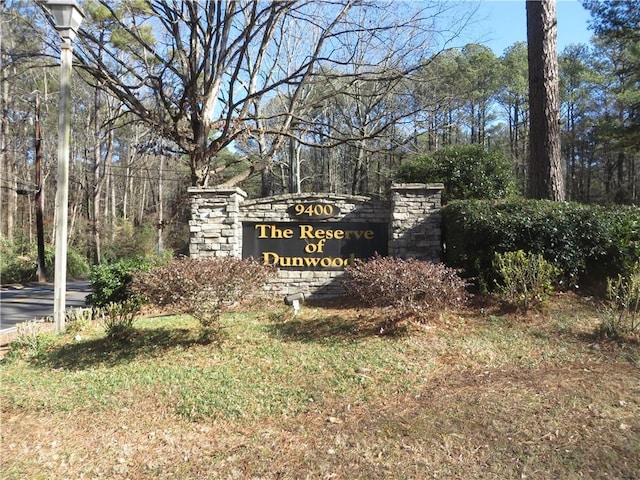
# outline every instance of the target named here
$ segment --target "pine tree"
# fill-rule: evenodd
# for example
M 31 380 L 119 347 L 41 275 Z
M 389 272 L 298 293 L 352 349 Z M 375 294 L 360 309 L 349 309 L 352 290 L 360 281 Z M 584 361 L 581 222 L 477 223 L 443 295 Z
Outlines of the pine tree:
M 529 177 L 527 195 L 532 198 L 563 201 L 565 197 L 561 158 L 559 114 L 559 87 L 557 45 L 557 24 L 555 0 L 526 0 L 529 78 L 530 138 Z

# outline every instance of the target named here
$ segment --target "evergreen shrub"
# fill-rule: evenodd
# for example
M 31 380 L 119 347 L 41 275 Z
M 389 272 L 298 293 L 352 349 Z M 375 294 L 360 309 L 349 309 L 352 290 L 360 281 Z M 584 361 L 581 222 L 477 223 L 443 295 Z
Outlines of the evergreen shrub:
M 640 330 L 640 263 L 637 263 L 633 272 L 628 275 L 619 275 L 615 278 L 607 279 L 607 291 L 603 311 L 604 316 L 603 320 L 597 329 L 596 333 L 602 336 L 612 338 L 620 338 L 627 335 L 631 335 Z
M 493 259 L 495 254 L 520 250 L 541 255 L 563 272 L 563 279 L 566 285 L 574 285 L 580 282 L 596 285 L 602 284 L 607 278 L 630 272 L 640 255 L 640 211 L 637 207 L 584 205 L 570 202 L 554 202 L 542 200 L 510 199 L 506 200 L 472 200 L 451 202 L 443 208 L 443 234 L 445 263 L 455 268 L 463 268 L 467 275 L 481 279 L 488 287 L 494 283 Z
M 347 294 L 368 306 L 388 308 L 387 327 L 395 326 L 404 319 L 411 317 L 424 321 L 436 316 L 445 309 L 459 307 L 467 300 L 467 281 L 458 276 L 458 271 L 442 264 L 418 260 L 376 256 L 368 260 L 356 260 L 354 265 L 345 269 L 344 287 Z
M 471 199 L 504 198 L 515 194 L 517 190 L 517 184 L 512 164 L 506 156 L 498 151 L 485 149 L 482 145 L 461 145 L 443 148 L 433 153 L 421 155 L 400 166 L 396 174 L 396 180 L 406 182 L 419 182 L 423 183 L 438 182 L 444 183 L 445 187 L 442 198 L 444 203 L 457 199 Z
M 94 266 L 91 270 L 89 277 L 93 291 L 87 298 L 86 303 L 95 307 L 104 307 L 110 304 L 117 303 L 122 303 L 130 299 L 131 295 L 128 288 L 135 272 L 148 270 L 152 265 L 156 264 L 159 260 L 152 260 L 143 256 L 135 256 L 133 257 L 121 259 L 111 263 L 105 263 Z
M 500 299 L 506 304 L 526 312 L 534 306 L 541 306 L 553 290 L 554 282 L 561 272 L 539 254 L 528 253 L 521 250 L 513 252 L 496 253 L 494 257 L 493 268 L 498 278 L 496 292 Z

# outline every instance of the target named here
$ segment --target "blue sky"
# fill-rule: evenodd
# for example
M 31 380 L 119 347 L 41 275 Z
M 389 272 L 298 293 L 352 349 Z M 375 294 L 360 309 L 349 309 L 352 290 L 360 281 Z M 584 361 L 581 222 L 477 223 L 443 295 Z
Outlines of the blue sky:
M 462 39 L 464 43 L 479 43 L 489 46 L 497 56 L 503 55 L 505 49 L 518 41 L 526 41 L 526 11 L 525 0 L 471 0 L 466 6 L 470 7 L 477 6 L 478 10 L 474 16 L 473 22 Z M 589 43 L 592 32 L 588 28 L 588 22 L 591 17 L 578 0 L 557 0 L 556 6 L 558 23 L 558 51 L 561 52 L 569 43 Z

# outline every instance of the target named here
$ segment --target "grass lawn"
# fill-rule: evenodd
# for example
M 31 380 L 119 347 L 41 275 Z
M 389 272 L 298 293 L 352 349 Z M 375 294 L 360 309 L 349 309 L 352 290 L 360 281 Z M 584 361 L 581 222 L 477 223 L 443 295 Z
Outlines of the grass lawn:
M 488 305 L 445 314 L 428 325 L 409 325 L 394 335 L 380 335 L 381 312 L 338 305 L 305 305 L 297 317 L 276 301 L 224 316 L 220 343 L 203 344 L 198 341 L 198 326 L 190 317 L 168 316 L 138 319 L 135 334 L 128 344 L 109 342 L 95 324 L 56 338 L 42 333 L 42 344 L 1 362 L 1 479 L 426 479 L 640 479 L 640 347 L 637 341 L 600 343 L 591 335 L 600 318 L 592 302 L 572 295 L 556 295 L 543 313 L 522 318 Z

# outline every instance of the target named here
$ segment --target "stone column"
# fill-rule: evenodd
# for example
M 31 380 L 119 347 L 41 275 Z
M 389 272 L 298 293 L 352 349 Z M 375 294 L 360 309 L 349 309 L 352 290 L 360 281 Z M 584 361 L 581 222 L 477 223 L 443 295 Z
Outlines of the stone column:
M 193 188 L 189 189 L 191 203 L 190 236 L 189 253 L 191 258 L 231 257 L 242 258 L 242 225 L 240 221 L 240 205 L 248 195 L 242 189 L 235 187 Z
M 405 184 L 392 184 L 391 189 L 391 208 L 389 250 L 389 256 L 395 256 L 403 258 L 416 258 L 424 260 L 440 261 L 441 257 L 441 193 L 444 188 L 442 183 L 425 184 L 417 183 L 407 183 Z

